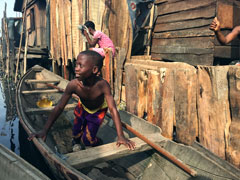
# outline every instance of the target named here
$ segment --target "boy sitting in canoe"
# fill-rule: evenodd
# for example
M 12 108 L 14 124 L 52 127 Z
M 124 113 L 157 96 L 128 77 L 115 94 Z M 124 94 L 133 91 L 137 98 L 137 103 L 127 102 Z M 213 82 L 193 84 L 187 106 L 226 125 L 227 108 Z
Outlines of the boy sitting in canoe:
M 116 146 L 117 144 L 118 148 L 121 144 L 125 145 L 128 149 L 135 150 L 135 143 L 125 138 L 122 128 L 121 123 L 120 116 L 115 104 L 108 82 L 101 77 L 96 75 L 101 70 L 103 63 L 103 59 L 101 55 L 94 51 L 89 50 L 79 53 L 77 58 L 75 70 L 75 74 L 76 78 L 70 81 L 67 86 L 64 93 L 61 98 L 59 102 L 53 110 L 49 116 L 47 121 L 42 131 L 35 134 L 31 134 L 28 139 L 31 140 L 35 137 L 40 138 L 46 139 L 47 134 L 49 130 L 53 124 L 62 112 L 68 101 L 71 98 L 72 94 L 78 95 L 80 100 L 74 112 L 75 116 L 73 128 L 73 151 L 81 150 L 81 143 L 87 146 L 95 146 L 100 144 L 100 139 L 96 137 L 99 128 L 104 119 L 108 108 L 109 108 L 111 115 L 116 127 L 118 137 Z

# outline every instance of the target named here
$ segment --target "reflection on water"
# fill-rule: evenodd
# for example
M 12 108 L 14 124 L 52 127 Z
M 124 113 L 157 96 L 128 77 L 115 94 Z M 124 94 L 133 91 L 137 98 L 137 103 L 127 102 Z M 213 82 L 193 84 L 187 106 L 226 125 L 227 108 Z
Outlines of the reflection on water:
M 41 154 L 36 148 L 33 143 L 27 140 L 28 135 L 27 134 L 20 124 L 17 115 L 16 107 L 15 92 L 15 84 L 8 79 L 0 78 L 0 143 L 22 157 L 24 159 L 37 168 L 45 174 L 51 179 L 53 180 L 55 179 L 48 168 Z
M 14 85 L 7 80 L 5 79 L 1 79 L 0 84 L 0 143 L 7 147 L 17 154 L 19 155 L 20 151 L 18 137 L 18 121 L 15 104 L 15 98 L 14 93 L 15 95 L 15 90 Z

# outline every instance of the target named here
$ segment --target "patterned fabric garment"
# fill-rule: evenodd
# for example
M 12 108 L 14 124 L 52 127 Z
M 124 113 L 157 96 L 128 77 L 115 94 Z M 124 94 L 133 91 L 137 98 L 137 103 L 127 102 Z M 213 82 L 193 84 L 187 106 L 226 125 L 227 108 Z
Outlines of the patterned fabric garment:
M 98 42 L 99 48 L 93 48 L 93 50 L 97 52 L 104 57 L 105 56 L 104 49 L 105 48 L 111 48 L 112 50 L 113 56 L 115 56 L 115 47 L 112 41 L 107 35 L 100 31 L 95 31 L 93 37 L 95 39 L 99 39 Z
M 81 138 L 82 143 L 87 146 L 95 146 L 98 142 L 96 135 L 100 126 L 102 123 L 106 114 L 108 108 L 104 106 L 103 107 L 103 108 L 94 113 L 90 113 L 83 108 L 85 107 L 81 104 L 80 100 L 74 112 L 75 116 L 72 132 L 73 134 L 73 138 L 77 139 L 80 138 Z

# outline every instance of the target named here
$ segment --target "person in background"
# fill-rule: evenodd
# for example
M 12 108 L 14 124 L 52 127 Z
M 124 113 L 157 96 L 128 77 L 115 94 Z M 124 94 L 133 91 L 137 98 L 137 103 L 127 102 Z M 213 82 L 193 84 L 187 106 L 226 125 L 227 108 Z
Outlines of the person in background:
M 46 122 L 42 131 L 30 135 L 28 139 L 31 140 L 35 137 L 42 138 L 45 140 L 48 132 L 54 123 L 63 111 L 67 103 L 72 96 L 72 94 L 78 95 L 79 99 L 78 105 L 76 107 L 74 112 L 75 116 L 72 132 L 73 134 L 73 151 L 77 151 L 83 149 L 87 146 L 96 146 L 102 144 L 101 140 L 96 136 L 99 128 L 103 121 L 108 109 L 109 108 L 113 121 L 114 121 L 118 137 L 116 146 L 117 144 L 118 148 L 121 144 L 125 145 L 128 149 L 135 150 L 135 143 L 129 140 L 124 136 L 119 113 L 116 107 L 111 91 L 109 83 L 97 74 L 101 69 L 103 64 L 103 58 L 100 54 L 96 52 L 91 50 L 87 50 L 82 52 L 78 55 L 76 63 L 75 72 L 76 78 L 70 81 L 67 86 L 65 91 L 56 107 L 53 110 L 49 116 L 47 122 Z
M 100 31 L 95 30 L 95 25 L 92 21 L 88 21 L 84 24 L 88 29 L 89 33 L 93 36 L 92 39 L 90 37 L 87 31 L 85 30 L 83 30 L 83 33 L 87 40 L 90 46 L 90 50 L 91 50 L 98 52 L 102 57 L 106 57 L 105 56 L 104 48 L 111 48 L 113 57 L 115 54 L 115 49 L 114 45 L 112 41 L 107 35 Z M 94 47 L 98 44 L 99 47 Z
M 225 37 L 222 33 L 220 29 L 220 23 L 217 18 L 216 16 L 210 25 L 210 30 L 214 31 L 217 38 L 219 42 L 223 45 L 225 45 L 229 43 L 233 40 L 238 37 L 239 39 L 240 37 L 240 26 L 238 26 L 234 27 L 232 31 L 228 34 Z M 237 63 L 234 64 L 239 65 L 240 65 L 239 59 Z

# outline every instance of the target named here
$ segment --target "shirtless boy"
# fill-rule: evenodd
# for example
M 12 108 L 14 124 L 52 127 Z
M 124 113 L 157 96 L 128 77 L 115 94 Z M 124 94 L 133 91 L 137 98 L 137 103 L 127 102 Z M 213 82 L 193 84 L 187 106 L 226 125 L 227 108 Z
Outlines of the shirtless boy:
M 53 110 L 49 116 L 47 121 L 42 131 L 35 134 L 30 135 L 28 139 L 31 140 L 35 137 L 46 139 L 46 135 L 53 124 L 57 119 L 64 109 L 64 108 L 71 97 L 73 93 L 79 96 L 80 100 L 74 112 L 75 116 L 73 128 L 73 139 L 74 145 L 79 145 L 79 147 L 81 142 L 86 146 L 95 146 L 99 144 L 99 140 L 96 136 L 98 130 L 104 118 L 108 108 L 109 108 L 111 115 L 116 127 L 118 137 L 116 146 L 117 144 L 118 148 L 121 144 L 125 145 L 128 149 L 135 150 L 135 143 L 125 138 L 122 128 L 119 113 L 116 107 L 111 91 L 110 87 L 107 81 L 96 75 L 102 69 L 103 60 L 102 56 L 94 51 L 88 50 L 82 52 L 78 55 L 76 63 L 75 72 L 76 78 L 70 81 L 67 86 L 64 93 L 56 107 Z

